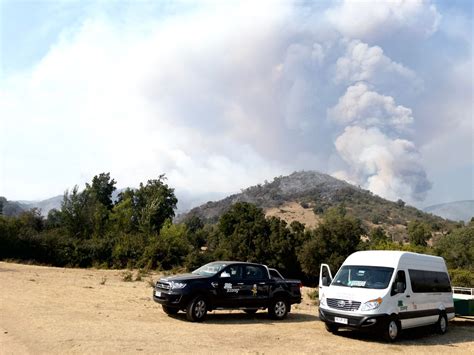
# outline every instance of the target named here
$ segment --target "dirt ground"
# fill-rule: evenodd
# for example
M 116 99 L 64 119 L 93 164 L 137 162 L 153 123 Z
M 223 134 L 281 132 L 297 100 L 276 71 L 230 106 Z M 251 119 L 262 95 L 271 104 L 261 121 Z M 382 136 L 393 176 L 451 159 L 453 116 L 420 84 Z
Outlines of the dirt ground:
M 146 276 L 143 281 L 123 282 L 123 270 L 68 269 L 34 266 L 0 262 L 0 354 L 43 353 L 248 353 L 256 354 L 272 353 L 319 353 L 323 354 L 358 353 L 453 353 L 474 354 L 474 321 L 457 320 L 451 321 L 448 333 L 443 336 L 432 334 L 430 328 L 407 331 L 396 344 L 387 344 L 370 334 L 342 331 L 339 336 L 328 333 L 317 316 L 317 309 L 306 296 L 309 289 L 302 289 L 305 296 L 303 304 L 295 306 L 285 321 L 272 321 L 263 310 L 253 316 L 237 311 L 220 311 L 210 313 L 206 321 L 202 324 L 186 322 L 183 312 L 172 318 L 163 313 L 160 306 L 153 301 L 149 279 L 157 279 L 158 275 Z

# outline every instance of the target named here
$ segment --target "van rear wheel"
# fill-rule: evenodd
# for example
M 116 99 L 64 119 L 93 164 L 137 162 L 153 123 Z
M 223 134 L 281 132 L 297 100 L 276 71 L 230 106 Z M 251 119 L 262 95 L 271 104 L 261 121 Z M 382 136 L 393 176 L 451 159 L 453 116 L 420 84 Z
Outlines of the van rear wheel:
M 442 313 L 443 314 L 440 314 L 439 318 L 436 324 L 436 329 L 437 333 L 441 334 L 445 334 L 447 332 L 448 324 L 446 314 Z

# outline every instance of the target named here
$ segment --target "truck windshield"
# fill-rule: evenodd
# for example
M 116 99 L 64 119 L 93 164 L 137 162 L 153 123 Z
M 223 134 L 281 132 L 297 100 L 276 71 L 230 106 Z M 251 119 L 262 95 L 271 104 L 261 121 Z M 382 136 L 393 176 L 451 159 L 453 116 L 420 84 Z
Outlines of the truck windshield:
M 213 262 L 205 265 L 193 271 L 192 274 L 195 274 L 205 276 L 211 276 L 216 274 L 224 268 L 224 267 L 228 265 L 224 263 Z
M 394 270 L 394 268 L 369 266 L 358 266 L 346 265 L 341 268 L 337 274 L 331 285 L 349 287 L 354 287 L 374 289 L 383 289 L 387 288 Z

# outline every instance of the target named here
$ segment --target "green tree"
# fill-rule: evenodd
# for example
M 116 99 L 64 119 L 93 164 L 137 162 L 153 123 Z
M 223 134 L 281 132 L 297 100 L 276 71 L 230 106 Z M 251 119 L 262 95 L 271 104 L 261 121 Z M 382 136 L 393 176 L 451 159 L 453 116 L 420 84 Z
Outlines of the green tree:
M 431 230 L 429 226 L 425 222 L 419 221 L 412 221 L 408 223 L 408 237 L 411 244 L 421 246 L 427 246 L 427 242 L 431 237 Z
M 435 246 L 436 253 L 444 258 L 450 268 L 460 268 L 474 270 L 474 225 L 470 224 L 469 226 L 464 227 L 453 230 L 450 234 L 441 237 Z
M 112 194 L 116 189 L 115 185 L 116 183 L 115 179 L 110 179 L 110 173 L 101 173 L 101 174 L 94 176 L 91 184 L 86 183 L 86 189 L 93 197 L 97 201 L 107 208 L 109 210 L 113 208 Z
M 310 238 L 304 243 L 298 255 L 303 271 L 309 275 L 317 275 L 319 272 L 319 267 L 321 263 L 328 263 L 333 269 L 337 269 L 342 263 L 347 256 L 356 251 L 363 231 L 360 220 L 354 218 L 346 215 L 344 208 L 331 208 L 325 213 L 323 221 L 316 229 L 312 231 Z
M 7 199 L 5 197 L 1 196 L 0 197 L 0 215 L 3 215 L 3 208 L 7 201 Z
M 174 217 L 175 213 L 174 213 L 177 203 L 177 199 L 174 193 L 174 189 L 170 187 L 165 183 L 166 179 L 165 175 L 160 175 L 158 179 L 148 180 L 147 184 L 140 183 L 140 188 L 134 193 L 134 206 L 138 214 L 137 218 L 140 229 L 144 232 L 148 233 L 159 232 L 166 220 Z
M 231 207 L 227 212 L 222 215 L 217 226 L 222 237 L 219 246 L 228 252 L 227 257 L 234 259 L 244 261 L 261 262 L 266 259 L 265 257 L 268 250 L 268 242 L 270 231 L 269 227 L 262 209 L 259 208 L 252 204 L 244 202 L 238 202 Z M 225 252 L 220 255 L 225 256 Z

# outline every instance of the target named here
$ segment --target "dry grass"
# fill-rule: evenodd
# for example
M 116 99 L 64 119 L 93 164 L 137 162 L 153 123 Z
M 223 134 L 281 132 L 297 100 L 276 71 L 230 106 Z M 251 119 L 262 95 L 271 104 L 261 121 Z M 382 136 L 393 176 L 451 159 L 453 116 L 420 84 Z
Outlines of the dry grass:
M 251 317 L 240 311 L 218 311 L 210 313 L 203 324 L 187 322 L 184 313 L 169 318 L 152 299 L 152 291 L 148 282 L 122 282 L 122 270 L 69 269 L 0 263 L 0 354 L 9 354 L 120 353 L 217 353 L 221 354 L 240 353 L 294 354 L 301 353 L 439 353 L 474 354 L 474 328 L 463 322 L 451 323 L 449 332 L 443 336 L 433 334 L 429 331 L 419 332 L 407 332 L 398 343 L 391 345 L 381 342 L 375 335 L 346 332 L 336 336 L 325 331 L 324 324 L 317 318 L 317 308 L 307 294 L 314 294 L 314 289 L 303 287 L 304 302 L 293 306 L 289 317 L 281 322 L 270 320 L 265 312 L 260 311 Z M 157 279 L 162 275 L 150 273 L 149 280 Z M 106 277 L 106 283 L 99 287 L 90 287 L 100 283 Z

